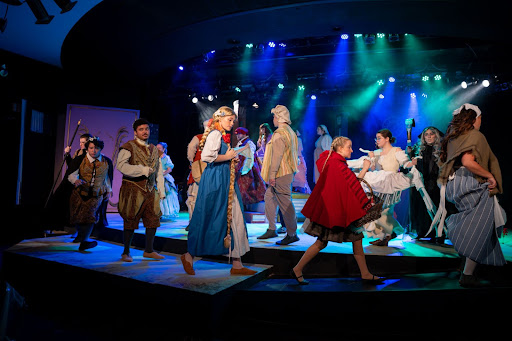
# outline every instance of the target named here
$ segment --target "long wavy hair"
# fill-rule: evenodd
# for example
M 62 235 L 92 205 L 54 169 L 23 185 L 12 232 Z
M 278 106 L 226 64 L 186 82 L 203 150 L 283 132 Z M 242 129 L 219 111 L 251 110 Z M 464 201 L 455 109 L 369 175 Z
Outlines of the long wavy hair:
M 466 133 L 474 129 L 473 125 L 477 117 L 477 114 L 474 110 L 470 109 L 463 108 L 459 114 L 453 116 L 452 120 L 448 126 L 447 130 L 441 145 L 440 160 L 442 162 L 446 162 L 447 156 L 447 147 L 449 142 Z
M 415 156 L 419 156 L 426 149 L 427 143 L 425 138 L 425 134 L 429 129 L 435 134 L 435 138 L 433 144 L 432 143 L 434 160 L 436 161 L 439 159 L 441 151 L 441 147 L 443 135 L 440 130 L 433 126 L 429 126 L 424 129 L 420 135 L 418 140 L 412 148 Z
M 264 123 L 259 126 L 259 134 L 258 141 L 264 142 L 267 143 L 268 141 L 269 136 L 271 136 L 273 132 L 269 124 L 268 123 Z M 261 141 L 261 140 L 263 136 L 265 140 Z M 262 134 L 262 130 L 263 128 L 264 132 Z

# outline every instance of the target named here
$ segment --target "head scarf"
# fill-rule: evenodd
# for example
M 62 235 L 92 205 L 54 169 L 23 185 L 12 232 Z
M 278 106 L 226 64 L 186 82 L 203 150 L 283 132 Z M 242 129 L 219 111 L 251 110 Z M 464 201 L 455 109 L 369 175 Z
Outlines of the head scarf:
M 277 119 L 279 123 L 284 123 L 291 124 L 290 115 L 289 111 L 286 106 L 282 105 L 277 105 L 276 107 L 271 110 L 271 112 Z
M 454 116 L 458 114 L 459 114 L 462 109 L 466 109 L 466 110 L 470 109 L 475 111 L 477 115 L 476 117 L 477 117 L 481 116 L 481 112 L 478 106 L 468 103 L 466 103 L 457 109 L 453 111 L 452 115 Z

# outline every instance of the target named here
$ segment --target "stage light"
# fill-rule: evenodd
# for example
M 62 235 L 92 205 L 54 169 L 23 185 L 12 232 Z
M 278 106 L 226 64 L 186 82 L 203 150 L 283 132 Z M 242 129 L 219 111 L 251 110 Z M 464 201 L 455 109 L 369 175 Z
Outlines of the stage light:
M 253 48 L 254 45 L 252 43 L 248 43 L 247 45 L 246 43 L 246 48 Z
M 365 35 L 364 40 L 365 44 L 375 44 L 375 35 L 373 34 L 367 34 L 369 35 Z
M 410 93 L 410 97 L 412 98 L 416 98 L 416 94 L 413 92 L 414 93 Z
M 6 64 L 3 64 L 0 68 L 0 76 L 2 77 L 6 77 L 8 76 L 8 72 Z
M 348 34 L 342 34 L 341 37 L 341 39 L 346 40 L 349 38 Z
M 279 82 L 278 87 L 279 89 L 283 89 L 284 88 L 284 84 L 280 83 Z
M 395 82 L 395 78 L 394 77 L 390 77 L 389 76 L 388 81 L 392 83 Z
M 271 42 L 268 43 L 268 46 L 272 48 L 275 47 L 275 43 L 271 41 Z
M 259 106 L 256 102 L 252 104 L 253 107 L 257 109 L 258 107 L 259 109 Z
M 303 85 L 299 85 L 298 88 L 298 90 L 305 90 L 305 86 Z
M 429 80 L 429 76 L 426 75 L 422 77 L 422 81 L 428 81 Z
M 360 38 L 364 35 L 360 34 L 354 34 L 354 37 L 356 38 Z
M 285 46 L 286 48 L 286 44 L 284 43 L 279 43 L 279 46 L 284 48 Z
M 468 86 L 467 82 L 463 81 L 462 83 L 461 81 L 461 87 L 465 89 L 465 88 L 469 87 Z
M 311 95 L 311 97 L 309 97 L 313 100 L 316 100 L 317 99 L 316 95 Z
M 51 22 L 54 17 L 53 15 L 49 15 L 45 8 L 41 2 L 40 0 L 26 0 L 26 2 L 36 18 L 37 19 L 35 23 L 38 24 L 47 24 Z
M 443 77 L 439 74 L 437 74 L 434 76 L 434 80 L 441 80 L 442 78 Z
M 214 100 L 214 96 L 212 95 L 208 95 L 208 97 L 207 97 L 210 102 Z
M 381 99 L 384 99 L 384 95 L 383 94 L 379 94 L 379 96 L 377 96 Z
M 241 92 L 241 89 L 239 87 L 235 87 L 235 91 L 237 92 Z
M 78 1 L 62 0 L 54 0 L 54 1 L 61 9 L 60 15 L 69 11 L 74 7 L 77 2 Z
M 181 72 L 182 71 L 184 70 L 184 67 L 180 65 L 178 68 Z
M 192 103 L 194 103 L 194 104 L 198 102 L 198 98 L 194 96 L 192 99 Z
M 426 93 L 422 93 L 422 97 L 427 98 L 428 97 Z
M 483 80 L 482 84 L 484 87 L 488 87 L 490 84 L 489 80 Z
M 377 33 L 377 38 L 384 38 L 385 36 L 385 34 L 383 33 Z
M 384 83 L 385 82 L 381 79 L 380 78 L 377 82 L 378 85 L 383 85 Z
M 391 42 L 395 42 L 400 40 L 399 35 L 400 34 L 389 34 L 388 37 L 388 41 Z

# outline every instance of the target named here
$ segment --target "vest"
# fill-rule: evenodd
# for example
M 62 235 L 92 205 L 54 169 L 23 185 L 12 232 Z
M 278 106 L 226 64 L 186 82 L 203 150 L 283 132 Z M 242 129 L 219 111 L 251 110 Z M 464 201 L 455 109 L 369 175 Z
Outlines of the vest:
M 97 197 L 102 195 L 108 191 L 105 181 L 108 176 L 109 165 L 104 156 L 101 161 L 95 159 L 96 166 L 94 167 L 93 163 L 91 163 L 87 157 L 84 157 L 80 165 L 79 170 L 80 178 L 87 183 L 80 186 L 80 194 L 83 196 L 90 196 Z M 93 177 L 94 173 L 94 184 L 91 184 Z
M 152 144 L 147 145 L 149 146 L 142 146 L 134 140 L 131 140 L 121 146 L 120 149 L 125 149 L 129 151 L 131 155 L 128 161 L 130 165 L 141 165 L 149 167 L 155 170 L 153 173 L 148 176 L 130 177 L 123 174 L 123 181 L 129 181 L 136 184 L 140 188 L 145 191 L 149 191 L 150 192 L 154 190 L 156 186 L 156 177 L 160 166 L 158 149 Z
M 270 142 L 266 146 L 262 168 L 261 175 L 264 181 L 268 183 L 269 181 L 269 175 L 272 157 L 272 152 L 273 146 L 272 142 L 276 133 L 277 133 L 284 137 L 286 144 L 286 149 L 283 155 L 276 177 L 281 177 L 290 174 L 296 174 L 298 167 L 298 140 L 296 134 L 289 125 L 277 129 L 274 133 Z

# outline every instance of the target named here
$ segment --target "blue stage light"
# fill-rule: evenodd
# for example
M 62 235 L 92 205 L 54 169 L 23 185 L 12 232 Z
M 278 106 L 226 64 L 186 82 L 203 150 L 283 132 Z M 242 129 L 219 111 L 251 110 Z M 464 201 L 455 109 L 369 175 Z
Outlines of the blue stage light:
M 180 65 L 178 68 L 181 72 L 182 71 L 184 70 L 184 67 Z
M 395 82 L 395 78 L 393 77 L 389 77 L 388 81 L 392 83 Z
M 311 95 L 311 97 L 309 97 L 313 100 L 316 100 L 317 99 L 316 95 Z
M 342 34 L 341 37 L 341 39 L 346 40 L 349 38 L 348 34 Z
M 268 43 L 268 46 L 272 48 L 275 47 L 275 43 L 271 41 L 271 42 Z

